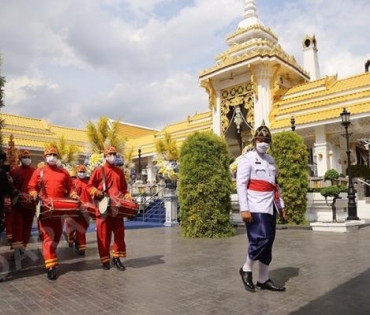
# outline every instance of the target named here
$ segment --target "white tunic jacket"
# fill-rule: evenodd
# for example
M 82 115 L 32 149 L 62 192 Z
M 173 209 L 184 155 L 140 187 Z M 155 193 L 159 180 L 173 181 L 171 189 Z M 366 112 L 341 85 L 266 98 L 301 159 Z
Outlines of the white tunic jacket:
M 255 149 L 242 156 L 239 162 L 237 170 L 237 190 L 239 201 L 240 211 L 249 211 L 253 213 L 267 213 L 272 215 L 274 210 L 273 204 L 275 203 L 277 210 L 284 208 L 284 204 L 280 194 L 279 188 L 276 183 L 277 169 L 273 157 L 267 154 L 260 154 Z

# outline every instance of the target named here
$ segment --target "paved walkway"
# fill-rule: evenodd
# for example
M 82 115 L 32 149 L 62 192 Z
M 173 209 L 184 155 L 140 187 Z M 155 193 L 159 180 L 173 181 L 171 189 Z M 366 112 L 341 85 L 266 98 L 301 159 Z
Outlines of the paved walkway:
M 244 260 L 247 243 L 243 229 L 238 228 L 236 236 L 226 239 L 191 239 L 179 237 L 179 227 L 126 230 L 128 256 L 125 263 L 127 270 L 123 272 L 113 268 L 108 271 L 102 270 L 98 257 L 94 231 L 88 234 L 88 248 L 86 257 L 77 256 L 75 249 L 68 248 L 65 241 L 61 242 L 58 252 L 60 262 L 59 277 L 56 281 L 49 281 L 46 276 L 40 250 L 40 243 L 35 239 L 30 246 L 25 259 L 16 263 L 10 259 L 11 252 L 1 237 L 0 262 L 6 270 L 11 269 L 0 284 L 0 314 L 80 314 L 181 315 L 185 314 L 198 315 L 278 314 L 336 315 L 347 314 L 370 314 L 370 226 L 354 232 L 343 234 L 294 229 L 278 230 L 270 276 L 277 284 L 286 285 L 287 291 L 283 293 L 263 291 L 251 293 L 244 290 L 238 271 Z

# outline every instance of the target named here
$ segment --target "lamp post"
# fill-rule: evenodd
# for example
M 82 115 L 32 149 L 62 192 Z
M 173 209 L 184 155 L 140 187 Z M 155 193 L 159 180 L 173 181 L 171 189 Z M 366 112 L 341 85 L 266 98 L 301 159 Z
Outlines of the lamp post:
M 296 127 L 295 124 L 295 119 L 294 115 L 292 115 L 290 120 L 291 124 L 291 128 L 294 133 Z
M 345 130 L 345 134 L 341 135 L 346 138 L 346 152 L 347 156 L 348 174 L 348 193 L 347 191 L 348 197 L 348 216 L 346 220 L 360 220 L 357 216 L 357 207 L 355 199 L 356 198 L 354 190 L 352 174 L 351 160 L 350 157 L 351 153 L 349 143 L 349 139 L 350 135 L 348 132 L 348 128 L 351 123 L 350 120 L 350 112 L 349 112 L 344 108 L 341 114 L 340 114 L 342 122 L 340 123 L 344 126 Z
M 141 179 L 141 148 L 139 148 L 138 151 L 138 164 L 139 162 L 138 167 L 138 175 L 137 177 L 140 181 Z

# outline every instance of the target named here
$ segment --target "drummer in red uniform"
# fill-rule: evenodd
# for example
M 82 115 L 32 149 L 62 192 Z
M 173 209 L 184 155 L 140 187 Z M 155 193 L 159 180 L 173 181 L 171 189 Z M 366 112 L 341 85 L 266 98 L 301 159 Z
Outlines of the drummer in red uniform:
M 97 227 L 97 233 L 98 249 L 103 269 L 108 270 L 110 269 L 110 257 L 113 256 L 113 263 L 119 270 L 124 271 L 125 267 L 120 259 L 126 257 L 125 232 L 123 218 L 119 218 L 106 215 L 100 215 L 100 211 L 97 211 L 96 223 Z M 89 181 L 88 187 L 90 195 L 97 200 L 101 200 L 105 195 L 114 196 L 121 196 L 127 199 L 131 199 L 131 195 L 128 193 L 126 180 L 123 171 L 115 165 L 115 163 L 117 152 L 114 146 L 109 146 L 104 150 L 104 154 L 106 162 L 103 167 L 97 167 L 92 174 Z M 114 241 L 112 250 L 110 254 L 110 248 L 112 233 L 114 234 Z
M 70 176 L 68 171 L 58 166 L 57 163 L 59 155 L 57 149 L 53 147 L 44 150 L 45 166 L 37 169 L 33 174 L 28 185 L 28 191 L 33 200 L 37 201 L 39 197 L 44 198 L 65 198 L 78 199 L 78 196 L 75 190 Z M 63 220 L 59 220 L 54 218 L 44 218 L 38 222 L 40 222 L 40 228 L 43 236 L 42 249 L 48 279 L 53 280 L 57 278 L 56 268 L 58 264 L 56 252 L 63 230 Z
M 35 169 L 31 164 L 31 155 L 28 150 L 24 150 L 19 154 L 19 159 L 21 163 L 19 166 L 12 168 L 9 174 L 13 180 L 13 187 L 18 190 L 19 194 L 17 198 L 17 201 L 13 207 L 12 218 L 13 216 L 13 221 L 12 246 L 16 252 L 22 255 L 28 244 L 30 236 L 36 208 L 35 207 L 35 203 L 32 202 L 28 194 L 28 183 Z
M 81 216 L 72 218 L 72 227 L 74 234 L 73 236 L 76 241 L 78 250 L 78 255 L 85 255 L 86 245 L 86 232 L 88 228 L 90 218 L 87 212 L 85 215 L 81 213 Z M 88 203 L 92 204 L 93 201 L 87 189 L 88 180 L 87 176 L 86 167 L 83 165 L 77 165 L 77 176 L 74 182 L 76 191 L 80 199 L 81 203 Z

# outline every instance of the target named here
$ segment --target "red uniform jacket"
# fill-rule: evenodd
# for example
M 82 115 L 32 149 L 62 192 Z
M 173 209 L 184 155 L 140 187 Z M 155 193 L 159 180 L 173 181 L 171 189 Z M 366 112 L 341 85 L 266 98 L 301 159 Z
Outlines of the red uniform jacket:
M 75 183 L 74 181 L 76 191 L 82 202 L 92 202 L 92 199 L 87 188 L 88 188 L 88 179 L 84 179 L 76 178 Z
M 13 186 L 20 191 L 24 193 L 28 193 L 28 184 L 30 179 L 32 175 L 36 169 L 32 166 L 25 166 L 21 166 L 12 168 L 9 174 L 12 177 L 13 181 Z
M 108 163 L 105 163 L 103 167 L 99 167 L 95 169 L 90 178 L 88 185 L 88 190 L 91 196 L 94 197 L 97 190 L 104 192 L 103 185 L 103 181 L 102 168 L 104 168 L 105 177 L 106 181 L 106 192 L 109 196 L 114 197 L 119 197 L 128 193 L 127 188 L 127 183 L 122 169 Z
M 57 166 L 51 166 L 46 164 L 46 165 L 40 168 L 36 169 L 31 178 L 28 184 L 28 191 L 31 196 L 34 196 L 34 194 L 39 194 L 40 196 L 47 197 L 61 198 L 70 197 L 76 194 L 73 184 L 72 179 L 67 170 Z M 44 173 L 43 174 L 41 179 L 40 173 Z

